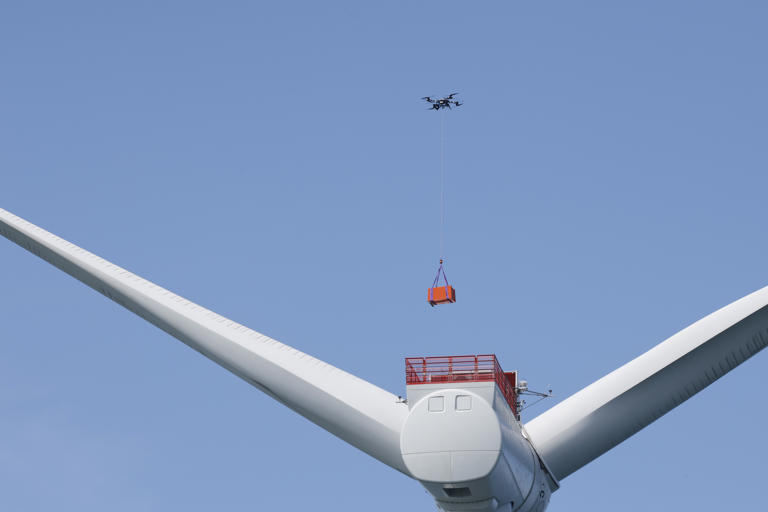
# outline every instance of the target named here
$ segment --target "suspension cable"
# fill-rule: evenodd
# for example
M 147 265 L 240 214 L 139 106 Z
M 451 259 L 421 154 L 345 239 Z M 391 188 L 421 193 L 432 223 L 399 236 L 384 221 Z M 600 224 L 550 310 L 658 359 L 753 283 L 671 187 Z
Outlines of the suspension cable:
M 440 231 L 439 235 L 440 241 L 440 248 L 439 255 L 442 262 L 444 255 L 445 236 L 444 235 L 445 211 L 445 202 L 444 198 L 445 178 L 444 162 L 445 118 L 444 110 L 441 114 L 441 131 L 440 154 Z

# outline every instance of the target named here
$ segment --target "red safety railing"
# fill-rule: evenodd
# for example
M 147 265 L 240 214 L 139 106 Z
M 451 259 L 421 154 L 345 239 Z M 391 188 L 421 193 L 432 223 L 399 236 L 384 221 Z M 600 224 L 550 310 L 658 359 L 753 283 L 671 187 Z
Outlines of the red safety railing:
M 473 382 L 486 382 L 495 381 L 512 410 L 517 415 L 515 385 L 516 387 L 516 376 L 513 372 L 505 375 L 494 354 L 484 355 L 449 356 L 435 357 L 413 357 L 405 359 L 407 385 L 460 383 Z

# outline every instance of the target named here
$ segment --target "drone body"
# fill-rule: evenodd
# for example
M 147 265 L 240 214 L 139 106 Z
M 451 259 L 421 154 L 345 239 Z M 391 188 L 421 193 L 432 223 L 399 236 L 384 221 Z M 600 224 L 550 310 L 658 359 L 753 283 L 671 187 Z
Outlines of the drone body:
M 421 482 L 443 511 L 543 512 L 561 480 L 639 431 L 768 345 L 768 287 L 757 291 L 713 313 L 568 398 L 527 423 L 520 423 L 497 370 L 486 371 L 478 359 L 471 369 L 450 367 L 448 372 L 407 371 L 408 397 L 406 401 L 361 379 L 216 314 L 80 248 L 0 208 L 0 234 L 72 276 L 191 347 L 321 427 L 387 465 Z
M 430 110 L 439 110 L 447 108 L 450 110 L 452 105 L 458 107 L 464 104 L 452 98 L 459 93 L 451 93 L 451 94 L 442 98 L 438 99 L 433 99 L 429 96 L 421 98 L 431 104 Z

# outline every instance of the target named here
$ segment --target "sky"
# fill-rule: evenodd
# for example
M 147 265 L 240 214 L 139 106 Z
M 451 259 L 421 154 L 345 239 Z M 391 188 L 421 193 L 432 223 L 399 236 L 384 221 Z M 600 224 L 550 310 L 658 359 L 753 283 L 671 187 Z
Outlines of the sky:
M 654 1 L 640 2 L 171 2 L 6 2 L 0 10 L 0 207 L 210 309 L 401 395 L 405 393 L 404 356 L 496 353 L 505 370 L 518 370 L 532 389 L 554 389 L 554 397 L 522 413 L 528 420 L 698 319 L 767 284 L 765 213 L 768 119 L 765 2 Z M 0 511 L 306 510 L 434 511 L 433 501 L 419 484 L 345 444 L 159 330 L 8 241 L 0 239 Z M 722 510 L 755 510 L 764 500 L 767 354 L 761 353 L 613 450 L 562 481 L 548 511 Z M 430 309 L 425 298 L 439 259 L 440 117 L 419 98 L 456 92 L 465 105 L 445 114 L 445 261 L 458 303 Z

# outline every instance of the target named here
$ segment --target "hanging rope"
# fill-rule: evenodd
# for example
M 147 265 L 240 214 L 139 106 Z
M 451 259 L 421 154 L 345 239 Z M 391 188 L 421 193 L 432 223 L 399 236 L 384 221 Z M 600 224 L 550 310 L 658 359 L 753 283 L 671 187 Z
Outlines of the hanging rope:
M 441 264 L 444 256 L 444 247 L 445 243 L 444 238 L 445 208 L 444 194 L 445 182 L 444 160 L 445 122 L 445 114 L 443 110 L 441 113 L 441 131 L 440 154 L 440 231 L 439 235 L 440 241 L 440 248 L 439 253 Z
M 449 286 L 449 283 L 443 267 L 443 261 L 444 260 L 440 259 L 440 264 L 438 269 L 437 274 L 433 282 L 432 287 L 433 288 L 437 287 L 438 285 L 441 274 L 445 283 L 445 286 Z

